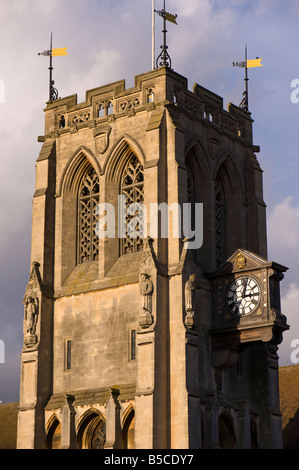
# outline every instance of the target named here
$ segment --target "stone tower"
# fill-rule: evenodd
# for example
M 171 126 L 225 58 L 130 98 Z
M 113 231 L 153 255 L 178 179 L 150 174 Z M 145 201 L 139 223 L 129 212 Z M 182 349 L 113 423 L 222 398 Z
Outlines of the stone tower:
M 24 343 L 21 360 L 21 378 L 18 429 L 18 448 L 198 449 L 203 448 L 279 448 L 282 444 L 278 383 L 278 347 L 287 324 L 280 310 L 279 283 L 286 268 L 267 260 L 266 222 L 261 169 L 255 154 L 260 150 L 252 142 L 252 121 L 250 114 L 231 104 L 224 111 L 222 98 L 197 84 L 189 92 L 187 79 L 164 66 L 135 78 L 135 86 L 128 90 L 121 81 L 87 91 L 85 103 L 78 103 L 75 95 L 49 102 L 45 109 L 45 135 L 38 138 L 42 145 L 36 164 L 36 186 L 33 201 L 31 271 L 24 299 Z M 184 230 L 186 219 L 190 226 L 190 231 Z

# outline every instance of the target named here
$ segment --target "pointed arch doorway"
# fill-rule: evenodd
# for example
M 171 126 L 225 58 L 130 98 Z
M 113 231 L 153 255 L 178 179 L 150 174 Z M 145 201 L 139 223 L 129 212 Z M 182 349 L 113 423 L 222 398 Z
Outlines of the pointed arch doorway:
M 106 424 L 104 419 L 101 413 L 96 410 L 92 410 L 87 412 L 81 420 L 79 426 L 77 438 L 77 448 L 82 449 L 103 449 L 106 441 Z

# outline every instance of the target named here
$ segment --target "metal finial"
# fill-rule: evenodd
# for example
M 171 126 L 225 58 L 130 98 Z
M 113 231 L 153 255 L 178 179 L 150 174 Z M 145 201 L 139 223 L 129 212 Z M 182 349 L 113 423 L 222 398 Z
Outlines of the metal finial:
M 52 77 L 53 66 L 52 65 L 52 34 L 51 32 L 50 49 L 50 64 L 49 69 L 50 73 L 49 84 L 49 101 L 51 102 L 58 99 L 58 90 L 54 87 L 54 83 L 55 83 Z
M 257 58 L 252 60 L 247 60 L 247 43 L 245 46 L 245 61 L 241 62 L 233 62 L 233 66 L 236 67 L 240 67 L 245 68 L 245 91 L 243 92 L 243 96 L 244 96 L 239 106 L 240 108 L 249 114 L 250 114 L 249 110 L 248 89 L 248 80 L 249 82 L 248 73 L 248 68 L 261 67 L 263 67 L 262 60 L 264 59 L 262 58 L 255 57 Z
M 244 78 L 245 84 L 245 90 L 243 94 L 244 97 L 241 102 L 239 106 L 242 109 L 246 112 L 248 113 L 249 111 L 248 91 L 248 76 L 247 57 L 247 43 L 245 46 L 245 65 L 246 63 L 245 70 L 245 80 Z
M 68 55 L 66 51 L 67 47 L 66 48 L 54 49 L 52 47 L 52 32 L 51 34 L 50 45 L 50 49 L 38 54 L 38 55 L 51 57 L 50 58 L 49 75 L 49 102 L 55 101 L 55 100 L 59 99 L 58 92 L 58 90 L 54 87 L 54 83 L 55 83 L 52 76 L 53 67 L 52 62 L 52 57 L 55 56 L 61 56 Z
M 168 52 L 167 40 L 167 36 L 166 21 L 169 21 L 173 23 L 177 24 L 176 21 L 177 15 L 173 15 L 167 12 L 166 13 L 165 4 L 165 0 L 164 1 L 164 3 L 163 10 L 158 11 L 154 10 L 163 18 L 163 45 L 160 46 L 161 50 L 161 51 L 156 61 L 156 66 L 157 68 L 163 66 L 165 66 L 171 69 L 172 65 L 171 58 Z

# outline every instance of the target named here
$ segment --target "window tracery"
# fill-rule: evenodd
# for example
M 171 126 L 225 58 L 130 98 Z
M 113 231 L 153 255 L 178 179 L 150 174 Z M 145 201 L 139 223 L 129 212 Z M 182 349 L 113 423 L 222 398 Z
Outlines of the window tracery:
M 85 262 L 98 260 L 99 251 L 99 241 L 96 228 L 98 220 L 97 211 L 97 207 L 99 203 L 99 178 L 95 170 L 90 166 L 89 170 L 86 173 L 80 184 L 78 199 L 78 264 Z
M 143 243 L 144 219 L 143 215 L 144 187 L 144 176 L 143 167 L 136 155 L 133 154 L 124 169 L 121 182 L 121 191 L 123 203 L 123 220 L 122 222 L 124 231 L 121 246 L 121 255 L 135 252 L 142 251 L 143 247 Z

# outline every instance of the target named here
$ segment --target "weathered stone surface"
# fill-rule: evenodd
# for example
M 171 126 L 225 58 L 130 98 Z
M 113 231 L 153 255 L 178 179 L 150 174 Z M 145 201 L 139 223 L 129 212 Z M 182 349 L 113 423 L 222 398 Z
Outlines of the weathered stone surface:
M 45 135 L 38 139 L 43 144 L 36 165 L 36 181 L 33 206 L 31 262 L 39 266 L 38 312 L 35 345 L 28 340 L 22 352 L 18 448 L 95 448 L 213 448 L 234 446 L 242 449 L 253 446 L 276 448 L 281 445 L 281 421 L 278 396 L 276 342 L 265 336 L 255 345 L 256 330 L 254 324 L 245 344 L 231 341 L 220 352 L 216 347 L 226 341 L 224 331 L 217 331 L 218 344 L 213 333 L 215 314 L 227 315 L 218 283 L 209 275 L 216 272 L 222 276 L 222 294 L 226 286 L 226 274 L 220 268 L 240 248 L 266 260 L 267 254 L 265 207 L 263 199 L 262 171 L 255 155 L 258 149 L 252 142 L 252 118 L 232 103 L 224 111 L 222 98 L 197 84 L 189 91 L 186 78 L 163 67 L 135 77 L 135 87 L 126 90 L 124 80 L 87 91 L 85 103 L 77 103 L 76 94 L 48 103 L 45 109 Z M 203 213 L 202 246 L 193 251 L 191 234 L 173 232 L 176 222 L 173 211 L 169 213 L 169 237 L 162 236 L 166 215 L 159 217 L 158 233 L 151 233 L 151 203 L 183 208 L 188 203 L 203 203 Z M 120 236 L 122 206 L 118 197 L 125 194 L 135 202 L 143 202 L 146 209 L 143 221 L 145 233 L 132 241 Z M 96 238 L 97 203 L 110 203 L 114 209 L 113 228 L 115 236 Z M 272 275 L 270 299 L 279 317 L 279 276 Z

